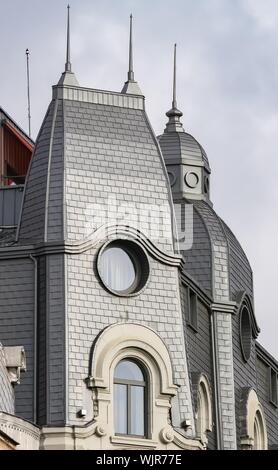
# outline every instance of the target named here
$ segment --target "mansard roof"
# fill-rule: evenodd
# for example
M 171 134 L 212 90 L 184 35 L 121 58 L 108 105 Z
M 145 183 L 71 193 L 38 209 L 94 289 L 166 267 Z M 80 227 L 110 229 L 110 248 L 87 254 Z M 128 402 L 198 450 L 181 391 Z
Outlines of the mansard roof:
M 50 242 L 69 240 L 73 242 L 85 238 L 88 234 L 89 211 L 94 209 L 97 204 L 107 203 L 107 198 L 113 194 L 126 203 L 134 203 L 134 192 L 141 197 L 142 204 L 152 204 L 171 203 L 170 190 L 163 159 L 145 112 L 144 97 L 78 87 L 62 86 L 58 85 L 53 88 L 53 97 L 40 131 L 27 178 L 20 224 L 18 234 L 18 238 L 21 243 Z

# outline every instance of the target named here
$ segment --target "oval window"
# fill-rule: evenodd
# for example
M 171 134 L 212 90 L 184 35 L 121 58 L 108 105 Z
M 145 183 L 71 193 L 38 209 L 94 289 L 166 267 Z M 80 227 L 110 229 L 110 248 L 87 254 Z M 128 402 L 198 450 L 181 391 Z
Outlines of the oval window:
M 246 362 L 249 360 L 251 354 L 252 338 L 252 331 L 249 311 L 247 307 L 243 306 L 240 316 L 240 338 L 242 353 L 243 357 Z
M 105 287 L 115 294 L 120 295 L 133 295 L 141 290 L 146 283 L 149 273 L 149 265 L 147 257 L 143 249 L 134 242 L 127 240 L 116 240 L 105 245 L 101 250 L 98 257 L 98 273 Z

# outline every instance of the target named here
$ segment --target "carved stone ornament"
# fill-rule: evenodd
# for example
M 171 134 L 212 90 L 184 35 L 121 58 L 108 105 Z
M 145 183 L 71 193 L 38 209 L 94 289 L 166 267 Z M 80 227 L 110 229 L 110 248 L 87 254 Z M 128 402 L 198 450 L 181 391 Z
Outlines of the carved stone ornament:
M 102 437 L 106 435 L 107 434 L 105 428 L 103 426 L 99 425 L 96 428 L 95 433 L 98 437 Z
M 160 431 L 160 437 L 162 442 L 166 444 L 171 443 L 174 439 L 174 432 L 172 428 L 168 426 L 164 428 Z

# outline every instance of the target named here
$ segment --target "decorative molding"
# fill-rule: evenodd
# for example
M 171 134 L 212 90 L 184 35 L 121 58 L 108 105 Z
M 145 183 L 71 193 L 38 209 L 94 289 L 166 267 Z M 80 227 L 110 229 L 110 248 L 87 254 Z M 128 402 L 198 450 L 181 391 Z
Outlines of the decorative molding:
M 237 303 L 232 301 L 226 301 L 224 302 L 216 302 L 212 303 L 210 308 L 213 313 L 225 313 L 233 315 L 234 314 L 237 312 L 237 307 L 238 309 Z
M 17 417 L 17 416 L 2 412 L 0 412 L 0 429 L 6 433 L 11 437 L 19 443 L 18 448 L 27 449 L 37 450 L 39 446 L 40 434 L 40 428 L 37 426 L 22 418 Z
M 143 95 L 125 94 L 109 91 L 99 90 L 82 87 L 64 85 L 64 86 L 55 85 L 51 88 L 53 88 L 53 99 L 60 99 L 104 105 L 140 110 L 145 110 L 145 99 Z
M 257 322 L 254 311 L 253 304 L 253 303 L 249 295 L 248 295 L 246 291 L 243 291 L 239 292 L 236 298 L 237 304 L 238 302 L 238 313 L 242 310 L 244 305 L 246 306 L 249 312 L 252 329 L 253 337 L 257 338 L 260 332 L 260 329 Z
M 111 443 L 119 445 L 123 445 L 136 448 L 140 447 L 140 449 L 156 449 L 158 445 L 158 442 L 150 439 L 143 439 L 135 437 L 121 436 L 111 436 L 110 439 Z
M 241 395 L 239 421 L 240 419 L 240 441 L 242 449 L 253 449 L 255 442 L 255 420 L 259 418 L 259 429 L 261 441 L 261 447 L 263 448 L 257 450 L 267 450 L 267 428 L 263 408 L 260 402 L 256 392 L 254 389 L 246 387 L 242 389 Z
M 185 450 L 205 450 L 205 448 L 203 444 L 198 440 L 188 439 L 176 432 L 175 431 L 173 443 L 174 444 L 179 448 Z
M 181 255 L 165 253 L 159 248 L 141 232 L 133 227 L 117 225 L 112 226 L 103 226 L 93 232 L 91 236 L 84 240 L 71 243 L 66 241 L 66 242 L 59 243 L 55 242 L 41 243 L 37 245 L 17 246 L 0 248 L 0 259 L 19 258 L 25 258 L 31 253 L 35 256 L 39 256 L 49 254 L 81 254 L 93 248 L 101 242 L 106 242 L 111 236 L 111 241 L 119 237 L 125 237 L 136 240 L 140 244 L 156 259 L 163 264 L 171 266 L 180 267 L 183 262 Z
M 105 439 L 105 447 L 101 447 L 110 450 L 123 449 L 158 450 L 165 449 L 180 450 L 204 450 L 203 444 L 198 440 L 188 439 L 174 430 L 170 426 L 165 426 L 165 431 L 169 427 L 172 435 L 167 438 L 167 443 L 162 441 L 160 432 L 157 439 L 148 439 L 130 436 L 122 436 L 110 435 L 98 436 L 96 430 L 98 425 L 93 421 L 84 426 L 48 427 L 43 427 L 41 433 L 41 449 L 49 450 L 54 449 L 86 450 L 100 449 L 100 440 Z
M 135 240 L 117 238 L 114 240 L 110 240 L 102 245 L 97 256 L 97 267 L 98 275 L 105 289 L 112 293 L 114 295 L 120 297 L 133 297 L 139 295 L 147 287 L 150 276 L 151 269 L 146 250 Z M 101 258 L 105 252 L 104 251 L 111 246 L 115 246 L 125 251 L 131 260 L 135 268 L 135 278 L 133 284 L 127 289 L 123 291 L 112 289 L 103 278 L 101 271 Z
M 186 166 L 198 167 L 202 168 L 206 168 L 206 166 L 204 162 L 200 160 L 189 159 L 189 158 L 182 156 L 173 158 L 167 157 L 165 157 L 165 160 L 166 166 L 174 165 L 178 165 L 182 164 Z
M 118 323 L 108 326 L 97 339 L 93 346 L 91 357 L 90 374 L 87 380 L 87 386 L 110 390 L 111 386 L 111 381 L 110 372 L 113 362 L 118 361 L 124 356 L 135 357 L 142 360 L 154 374 L 154 362 L 160 376 L 159 393 L 171 396 L 176 396 L 178 388 L 173 382 L 172 367 L 169 353 L 164 343 L 155 331 L 146 326 L 135 323 Z
M 168 426 L 164 428 L 160 431 L 160 438 L 163 443 L 168 444 L 172 442 L 173 442 L 174 438 L 174 431 L 172 427 Z
M 104 427 L 100 425 L 97 425 L 96 429 L 95 430 L 96 435 L 99 437 L 107 436 L 106 435 L 107 433 Z

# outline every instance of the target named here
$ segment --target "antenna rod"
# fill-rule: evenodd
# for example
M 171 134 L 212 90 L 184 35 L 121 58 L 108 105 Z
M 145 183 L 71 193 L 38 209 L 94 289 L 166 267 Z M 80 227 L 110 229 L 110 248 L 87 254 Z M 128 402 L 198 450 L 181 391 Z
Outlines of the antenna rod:
M 31 137 L 31 116 L 30 97 L 30 83 L 29 64 L 29 58 L 30 52 L 28 48 L 26 50 L 26 54 L 27 72 L 27 88 L 28 106 L 28 119 L 29 133 L 29 137 Z
M 174 109 L 177 108 L 176 91 L 176 50 L 177 46 L 175 43 L 174 48 L 174 65 L 173 82 L 173 99 L 172 106 Z

